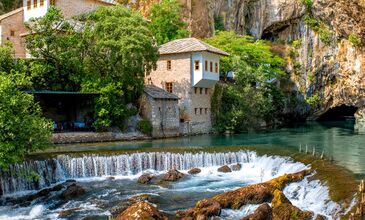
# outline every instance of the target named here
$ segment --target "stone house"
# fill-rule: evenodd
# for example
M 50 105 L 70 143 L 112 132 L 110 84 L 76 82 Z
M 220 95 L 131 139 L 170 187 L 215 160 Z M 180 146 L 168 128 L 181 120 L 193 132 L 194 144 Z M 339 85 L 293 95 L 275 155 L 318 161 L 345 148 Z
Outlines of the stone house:
M 61 10 L 65 18 L 69 18 L 88 12 L 95 10 L 98 6 L 110 6 L 115 5 L 114 0 L 23 0 L 23 7 L 12 11 L 6 14 L 0 16 L 0 45 L 4 45 L 7 41 L 8 42 L 12 43 L 14 50 L 14 54 L 16 58 L 26 58 L 30 56 L 26 53 L 25 42 L 25 36 L 27 35 L 27 31 L 24 23 L 29 21 L 30 19 L 44 16 L 52 5 L 57 8 Z
M 225 52 L 194 38 L 188 38 L 171 41 L 163 45 L 159 48 L 160 57 L 158 61 L 156 70 L 146 74 L 145 78 L 146 84 L 157 86 L 179 97 L 180 120 L 185 122 L 186 128 L 181 129 L 193 134 L 209 133 L 212 127 L 211 118 L 211 99 L 214 89 L 215 84 L 219 81 L 220 63 L 220 57 L 230 55 Z
M 152 85 L 147 85 L 144 89 L 144 93 L 142 97 L 141 104 L 142 108 L 141 112 L 143 117 L 151 121 L 153 129 L 152 133 L 152 137 L 171 137 L 179 135 L 179 129 L 180 123 L 178 103 L 179 97 L 160 88 Z

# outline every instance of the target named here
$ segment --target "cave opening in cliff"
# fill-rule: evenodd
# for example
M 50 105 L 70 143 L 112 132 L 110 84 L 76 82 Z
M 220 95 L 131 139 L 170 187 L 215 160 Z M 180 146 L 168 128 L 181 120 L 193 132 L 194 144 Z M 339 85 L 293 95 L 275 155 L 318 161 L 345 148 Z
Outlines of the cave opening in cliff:
M 319 118 L 320 121 L 336 121 L 351 120 L 355 119 L 354 116 L 354 115 L 358 109 L 357 107 L 344 105 L 339 105 L 341 106 L 337 106 L 330 109 Z

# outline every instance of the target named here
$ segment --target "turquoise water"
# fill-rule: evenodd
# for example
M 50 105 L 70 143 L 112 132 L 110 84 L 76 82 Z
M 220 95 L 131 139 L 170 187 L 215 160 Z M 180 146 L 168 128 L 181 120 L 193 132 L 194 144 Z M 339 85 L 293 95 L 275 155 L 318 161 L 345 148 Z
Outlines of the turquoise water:
M 109 143 L 99 144 L 76 145 L 66 146 L 59 146 L 51 150 L 55 152 L 68 152 L 89 151 L 96 152 L 103 151 L 146 148 L 175 147 L 185 147 L 189 146 L 193 147 L 216 146 L 235 146 L 239 145 L 271 147 L 275 148 L 279 150 L 283 147 L 298 150 L 301 144 L 304 151 L 307 144 L 308 151 L 312 152 L 314 147 L 318 154 L 324 153 L 327 157 L 334 159 L 336 163 L 345 167 L 352 171 L 360 178 L 365 177 L 365 133 L 359 131 L 354 129 L 355 125 L 354 121 L 342 121 L 340 122 L 313 122 L 296 125 L 292 127 L 256 133 L 250 133 L 228 136 L 210 135 L 187 137 L 172 139 L 157 140 L 137 142 Z

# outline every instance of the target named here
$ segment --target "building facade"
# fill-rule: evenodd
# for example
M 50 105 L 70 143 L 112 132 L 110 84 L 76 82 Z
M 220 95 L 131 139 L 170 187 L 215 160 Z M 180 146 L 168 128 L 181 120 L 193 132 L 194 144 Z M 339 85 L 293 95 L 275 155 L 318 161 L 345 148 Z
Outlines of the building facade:
M 29 21 L 34 18 L 38 18 L 44 16 L 47 12 L 50 7 L 53 6 L 59 9 L 66 18 L 71 18 L 78 15 L 95 10 L 98 6 L 108 6 L 115 5 L 114 0 L 23 0 L 23 7 L 10 12 L 1 16 L 0 17 L 0 45 L 3 45 L 9 42 L 13 45 L 14 50 L 14 54 L 16 58 L 25 58 L 29 57 L 27 54 L 25 46 L 25 37 L 27 34 L 27 30 L 24 23 Z
M 146 74 L 146 84 L 150 84 L 161 88 L 179 97 L 179 113 L 181 121 L 187 123 L 188 128 L 184 129 L 193 134 L 209 133 L 212 127 L 211 118 L 211 99 L 214 89 L 215 84 L 219 81 L 220 56 L 228 56 L 229 54 L 211 46 L 195 38 L 187 38 L 173 41 L 163 45 L 159 49 L 160 57 L 158 61 L 156 70 Z
M 168 92 L 158 87 L 151 85 L 147 85 L 144 89 L 144 94 L 142 97 L 141 110 L 142 116 L 150 121 L 152 125 L 153 129 L 152 133 L 152 137 L 156 138 L 165 137 L 172 137 L 180 135 L 180 123 L 178 103 L 179 98 L 175 95 Z

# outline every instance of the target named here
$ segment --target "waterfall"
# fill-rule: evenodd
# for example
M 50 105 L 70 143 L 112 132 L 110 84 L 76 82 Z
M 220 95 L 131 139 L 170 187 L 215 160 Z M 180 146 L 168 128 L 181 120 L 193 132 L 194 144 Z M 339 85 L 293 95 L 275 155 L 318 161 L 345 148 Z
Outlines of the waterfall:
M 8 170 L 0 170 L 0 186 L 2 195 L 5 195 L 26 190 L 36 190 L 44 188 L 56 183 L 69 179 L 110 176 L 127 176 L 134 175 L 147 170 L 162 171 L 168 170 L 174 167 L 179 170 L 187 170 L 194 167 L 204 167 L 217 166 L 236 163 L 246 163 L 250 162 L 257 157 L 255 152 L 242 151 L 236 152 L 212 153 L 203 152 L 197 153 L 177 153 L 151 152 L 127 154 L 105 156 L 95 155 L 85 155 L 81 157 L 75 157 L 67 155 L 61 155 L 51 159 L 43 160 L 27 161 L 23 163 L 10 166 Z

